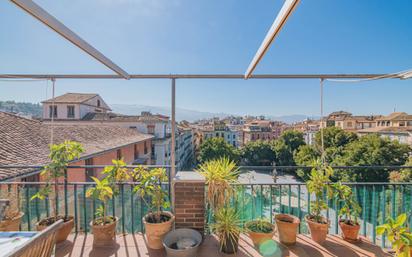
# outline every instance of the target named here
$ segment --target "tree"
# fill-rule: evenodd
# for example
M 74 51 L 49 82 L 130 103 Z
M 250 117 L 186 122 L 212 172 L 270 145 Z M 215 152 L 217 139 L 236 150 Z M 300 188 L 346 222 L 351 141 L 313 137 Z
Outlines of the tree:
M 389 178 L 391 182 L 412 182 L 412 169 L 408 168 L 406 168 L 398 171 L 394 171 L 390 172 Z M 412 166 L 412 157 L 410 157 L 408 161 L 405 164 L 405 166 Z
M 297 165 L 302 166 L 311 166 L 315 160 L 321 159 L 320 158 L 320 153 L 316 150 L 314 146 L 308 145 L 301 145 L 294 155 L 294 159 Z M 296 173 L 299 176 L 306 181 L 309 177 L 310 173 L 310 170 L 308 170 L 298 169 Z
M 283 132 L 279 138 L 273 143 L 273 148 L 272 148 L 275 153 L 276 159 L 276 165 L 283 166 L 295 166 L 294 155 L 300 146 L 305 145 L 305 143 L 302 132 L 292 130 L 288 130 Z
M 270 142 L 266 141 L 262 141 L 258 140 L 260 141 L 249 142 L 246 144 L 242 150 L 242 158 L 245 164 L 245 165 L 254 166 L 267 166 L 272 165 L 272 164 L 275 160 L 275 153 Z
M 344 130 L 338 127 L 328 127 L 323 129 L 324 145 L 325 148 L 335 147 L 340 148 L 338 147 L 343 147 L 349 143 L 358 139 L 357 135 L 355 133 L 351 132 L 344 131 Z M 321 144 L 321 131 L 318 131 L 315 136 L 315 144 L 320 150 Z
M 376 134 L 371 134 L 359 138 L 359 140 L 353 141 L 347 145 L 343 151 L 343 155 L 335 160 L 335 165 L 354 166 L 368 166 L 375 165 L 379 166 L 402 165 L 405 163 L 408 158 L 411 149 L 408 145 L 399 143 L 397 140 L 393 141 L 387 138 L 383 138 Z M 388 181 L 389 175 L 389 170 L 380 168 L 378 169 L 366 168 L 364 169 L 359 169 L 341 170 L 340 172 L 336 172 L 336 179 L 350 181 L 365 182 Z
M 329 164 L 334 164 L 336 160 L 342 156 L 346 145 L 358 139 L 357 135 L 354 133 L 345 131 L 340 128 L 336 127 L 328 127 L 323 129 L 324 147 L 324 152 L 325 162 Z M 304 146 L 299 148 L 294 155 L 295 163 L 298 165 L 306 166 L 310 166 L 314 161 L 321 157 L 322 153 L 322 135 L 321 131 L 318 131 L 315 136 L 315 141 L 313 146 Z M 305 170 L 301 169 L 297 171 L 297 174 L 305 180 L 309 177 L 310 170 Z
M 210 160 L 214 160 L 223 157 L 225 157 L 236 162 L 238 162 L 240 158 L 240 155 L 236 148 L 231 145 L 228 143 L 222 138 L 210 138 L 205 141 L 201 144 L 198 159 L 199 163 L 203 163 Z

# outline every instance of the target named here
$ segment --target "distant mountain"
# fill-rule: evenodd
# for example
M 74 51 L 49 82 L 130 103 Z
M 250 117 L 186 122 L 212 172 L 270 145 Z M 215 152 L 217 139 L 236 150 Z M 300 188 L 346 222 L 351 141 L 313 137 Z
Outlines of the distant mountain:
M 154 114 L 159 114 L 166 115 L 170 117 L 171 113 L 171 109 L 168 107 L 151 106 L 141 105 L 114 104 L 113 104 L 108 104 L 114 112 L 129 115 L 140 115 L 144 111 L 149 111 Z M 202 119 L 206 119 L 210 118 L 217 117 L 221 118 L 229 116 L 231 114 L 221 113 L 215 113 L 190 110 L 180 108 L 176 108 L 176 121 L 186 120 L 191 122 Z
M 171 114 L 170 108 L 166 107 L 151 106 L 139 105 L 115 104 L 109 104 L 113 111 L 114 112 L 129 115 L 139 115 L 143 111 L 149 111 L 155 114 L 157 113 L 160 114 L 170 116 Z M 185 120 L 191 122 L 202 119 L 206 119 L 216 117 L 223 118 L 232 115 L 227 113 L 215 113 L 199 111 L 177 108 L 176 109 L 176 120 L 180 121 Z M 316 117 L 309 117 L 306 115 L 301 115 L 296 115 L 274 116 L 265 116 L 269 119 L 273 120 L 282 121 L 286 123 L 292 123 L 296 122 L 301 121 L 307 118 L 318 118 Z
M 10 112 L 33 116 L 34 117 L 41 117 L 42 115 L 42 106 L 39 104 L 21 102 L 9 101 L 0 101 L 0 111 Z
M 274 116 L 265 116 L 269 119 L 273 120 L 282 121 L 286 123 L 290 124 L 302 121 L 309 118 L 310 119 L 319 119 L 319 117 L 317 116 L 311 116 L 297 114 L 295 115 Z
M 113 111 L 114 112 L 129 115 L 140 115 L 144 111 L 149 111 L 155 114 L 160 114 L 170 116 L 171 112 L 169 107 L 150 106 L 142 105 L 118 104 L 109 104 Z M 41 104 L 28 103 L 11 101 L 0 101 L 0 111 L 4 111 L 24 114 L 26 115 L 30 115 L 34 117 L 42 117 L 42 108 Z M 184 109 L 180 108 L 176 108 L 176 121 L 186 120 L 190 122 L 202 119 L 207 119 L 215 117 L 222 118 L 233 115 L 226 113 L 215 113 Z M 268 115 L 264 117 L 273 120 L 282 121 L 286 123 L 292 123 L 296 122 L 301 121 L 307 118 L 319 118 L 317 117 L 309 117 L 305 115 L 300 115 L 299 114 L 295 115 L 273 116 Z

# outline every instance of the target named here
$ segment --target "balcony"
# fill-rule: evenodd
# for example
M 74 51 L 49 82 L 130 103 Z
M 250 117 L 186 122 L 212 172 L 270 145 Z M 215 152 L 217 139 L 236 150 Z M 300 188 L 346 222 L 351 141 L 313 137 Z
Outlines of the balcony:
M 336 212 L 338 205 L 336 199 L 327 199 L 328 208 L 324 214 L 330 221 L 328 240 L 324 245 L 318 245 L 311 240 L 303 218 L 311 207 L 310 201 L 311 197 L 307 192 L 305 183 L 299 182 L 275 182 L 267 179 L 270 175 L 263 171 L 260 175 L 248 180 L 243 177 L 240 181 L 237 190 L 238 197 L 231 202 L 241 210 L 241 220 L 244 222 L 258 218 L 265 218 L 273 222 L 275 213 L 285 213 L 295 215 L 301 219 L 297 244 L 293 247 L 280 244 L 276 236 L 274 240 L 277 253 L 269 256 L 389 256 L 384 249 L 390 246 L 385 237 L 377 236 L 375 227 L 383 223 L 388 216 L 394 216 L 412 210 L 412 183 L 346 183 L 352 188 L 356 198 L 362 207 L 362 212 L 360 216 L 360 229 L 361 242 L 352 244 L 341 239 Z M 108 214 L 119 217 L 116 240 L 112 245 L 101 247 L 93 247 L 90 222 L 95 216 L 95 212 L 99 202 L 86 197 L 87 188 L 95 187 L 96 183 L 71 181 L 69 182 L 59 182 L 60 192 L 56 207 L 60 214 L 68 214 L 74 217 L 74 227 L 72 233 L 66 241 L 57 245 L 56 256 L 166 256 L 164 251 L 156 251 L 148 249 L 144 235 L 144 227 L 141 221 L 147 210 L 142 200 L 132 191 L 137 182 L 117 183 L 120 193 L 109 202 Z M 51 207 L 49 201 L 29 200 L 45 182 L 0 182 L 1 189 L 8 188 L 14 184 L 20 186 L 20 208 L 25 213 L 22 219 L 21 230 L 34 231 L 36 222 L 50 215 Z M 234 256 L 268 256 L 260 253 L 259 249 L 255 248 L 247 235 L 241 234 L 239 252 Z M 200 256 L 216 256 L 219 252 L 219 245 L 216 236 L 207 234 L 200 250 Z M 68 172 L 81 172 L 78 166 L 68 168 Z M 162 187 L 170 192 L 170 183 L 164 183 Z M 242 167 L 242 170 L 256 170 L 257 167 Z M 295 168 L 297 167 L 277 167 L 278 170 Z M 361 168 L 359 167 L 342 167 L 346 168 Z

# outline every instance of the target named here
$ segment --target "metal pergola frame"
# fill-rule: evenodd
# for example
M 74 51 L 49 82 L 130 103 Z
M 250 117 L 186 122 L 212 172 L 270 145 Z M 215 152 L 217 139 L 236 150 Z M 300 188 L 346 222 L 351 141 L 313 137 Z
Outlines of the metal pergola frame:
M 282 8 L 278 14 L 262 43 L 252 60 L 245 74 L 129 74 L 80 37 L 49 13 L 31 0 L 9 0 L 14 4 L 35 18 L 104 65 L 115 72 L 118 75 L 104 74 L 0 74 L 0 79 L 25 79 L 42 80 L 73 79 L 164 79 L 171 80 L 171 135 L 171 160 L 172 194 L 171 192 L 172 204 L 174 199 L 173 178 L 176 173 L 175 154 L 176 134 L 176 104 L 175 100 L 177 79 L 280 79 L 319 79 L 321 82 L 327 79 L 351 79 L 370 80 L 388 78 L 394 78 L 405 79 L 411 76 L 410 71 L 403 73 L 381 74 L 264 74 L 252 75 L 253 72 L 286 22 L 289 17 L 295 9 L 300 0 L 286 0 Z

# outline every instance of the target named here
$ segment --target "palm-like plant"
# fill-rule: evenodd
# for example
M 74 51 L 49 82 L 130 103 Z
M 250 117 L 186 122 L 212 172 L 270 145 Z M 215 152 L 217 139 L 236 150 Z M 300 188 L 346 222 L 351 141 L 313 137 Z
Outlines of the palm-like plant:
M 168 181 L 168 177 L 166 171 L 166 169 L 162 168 L 148 169 L 142 166 L 134 169 L 134 174 L 133 176 L 136 181 L 141 182 L 135 186 L 134 190 L 141 198 L 149 209 L 149 213 L 153 213 L 154 223 L 162 223 L 162 210 L 163 210 L 171 206 L 168 200 L 168 192 L 162 187 L 162 183 Z M 146 196 L 149 196 L 150 202 L 146 201 Z
M 235 190 L 234 185 L 238 182 L 237 179 L 239 175 L 239 170 L 237 167 L 235 162 L 228 159 L 229 158 L 224 157 L 224 158 L 217 159 L 206 162 L 200 165 L 196 171 L 205 177 L 205 182 L 208 187 L 207 192 L 207 201 L 212 210 L 216 210 L 228 205 L 231 198 L 235 194 Z
M 97 225 L 105 225 L 106 223 L 110 223 L 114 220 L 111 220 L 107 219 L 107 214 L 106 216 L 107 208 L 107 202 L 111 199 L 112 199 L 114 193 L 112 189 L 111 184 L 107 177 L 101 180 L 95 177 L 91 177 L 96 184 L 95 187 L 89 188 L 86 192 L 86 197 L 91 197 L 95 199 L 101 200 L 101 204 L 98 209 L 97 208 L 96 214 L 99 218 L 94 220 L 94 224 Z
M 38 199 L 43 200 L 47 198 L 53 191 L 52 187 L 52 183 L 54 183 L 54 204 L 52 204 L 53 211 L 54 217 L 54 221 L 57 221 L 58 218 L 56 205 L 58 198 L 58 179 L 64 175 L 67 171 L 67 167 L 70 162 L 80 157 L 80 155 L 84 150 L 81 144 L 77 142 L 71 141 L 65 141 L 60 144 L 55 144 L 50 146 L 50 152 L 49 157 L 51 161 L 50 165 L 45 166 L 40 175 L 44 177 L 47 183 L 45 187 L 41 188 L 38 192 L 31 197 L 31 200 L 38 198 Z M 66 180 L 66 177 L 63 178 Z
M 241 231 L 242 233 L 242 223 L 239 217 L 239 213 L 233 208 L 228 207 L 226 208 L 221 208 L 215 212 L 215 223 L 210 224 L 210 228 L 219 238 L 221 251 L 225 247 L 229 247 L 235 250 Z

